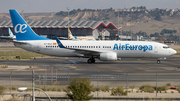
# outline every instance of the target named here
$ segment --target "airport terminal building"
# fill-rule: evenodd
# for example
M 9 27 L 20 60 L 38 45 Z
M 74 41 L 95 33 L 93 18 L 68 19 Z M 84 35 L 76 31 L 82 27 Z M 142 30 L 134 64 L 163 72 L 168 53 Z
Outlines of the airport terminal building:
M 62 37 L 68 37 L 68 32 L 67 28 L 69 27 L 71 31 L 74 36 L 92 36 L 96 38 L 94 39 L 114 39 L 118 37 L 118 31 L 122 29 L 122 27 L 116 27 L 112 22 L 106 21 L 71 21 L 67 22 L 69 21 L 47 20 L 37 20 L 35 21 L 31 20 L 27 20 L 27 22 L 35 32 L 39 35 L 40 35 L 53 39 L 53 36 Z M 8 31 L 7 28 L 9 27 L 13 32 L 13 28 L 11 20 L 9 21 L 0 21 L 0 35 L 2 36 L 6 36 L 8 35 Z

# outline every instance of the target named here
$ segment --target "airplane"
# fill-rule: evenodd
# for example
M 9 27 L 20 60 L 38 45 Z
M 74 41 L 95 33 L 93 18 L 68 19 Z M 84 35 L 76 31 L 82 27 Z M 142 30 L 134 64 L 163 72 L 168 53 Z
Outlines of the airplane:
M 95 38 L 91 36 L 80 36 L 76 37 L 78 36 L 73 36 L 69 28 L 68 29 L 68 39 L 71 40 L 81 41 L 86 40 L 95 41 Z
M 12 32 L 10 28 L 8 28 L 8 30 L 9 36 L 0 36 L 0 39 L 9 39 L 16 40 L 16 37 Z
M 58 39 L 65 40 L 69 40 L 80 41 L 84 41 L 88 40 L 92 41 L 97 40 L 92 36 L 80 36 L 76 37 L 78 36 L 73 36 L 69 28 L 68 29 L 68 38 L 66 37 L 58 37 Z
M 37 35 L 25 21 L 19 14 L 16 10 L 12 9 L 9 10 L 14 30 L 16 37 L 16 41 L 14 41 L 15 46 L 22 48 L 26 50 L 39 53 L 53 56 L 66 57 L 77 57 L 90 58 L 86 61 L 89 63 L 95 63 L 95 58 L 96 58 L 102 61 L 115 61 L 119 59 L 120 58 L 153 58 L 157 59 L 157 61 L 158 65 L 163 58 L 173 55 L 177 53 L 174 49 L 170 48 L 166 45 L 161 43 L 154 42 L 140 41 L 84 41 L 62 40 L 58 40 L 56 36 L 55 39 L 57 40 L 53 40 Z

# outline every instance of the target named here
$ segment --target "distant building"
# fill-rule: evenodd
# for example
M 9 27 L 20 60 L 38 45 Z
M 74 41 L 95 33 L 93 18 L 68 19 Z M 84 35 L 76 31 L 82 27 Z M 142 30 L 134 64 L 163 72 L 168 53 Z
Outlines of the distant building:
M 120 27 L 116 27 L 112 22 L 106 21 L 69 21 L 69 27 L 71 31 L 74 36 L 92 36 L 96 38 L 94 39 L 109 39 L 111 35 L 110 31 L 115 29 L 116 33 L 122 28 Z M 68 21 L 48 20 L 39 20 L 35 21 L 29 20 L 27 22 L 37 34 L 45 36 L 52 39 L 54 37 L 52 36 L 64 37 L 68 37 L 68 29 L 67 31 L 68 25 Z M 8 31 L 7 29 L 8 27 L 12 29 L 13 31 L 13 27 L 11 21 L 0 21 L 0 35 L 8 35 Z

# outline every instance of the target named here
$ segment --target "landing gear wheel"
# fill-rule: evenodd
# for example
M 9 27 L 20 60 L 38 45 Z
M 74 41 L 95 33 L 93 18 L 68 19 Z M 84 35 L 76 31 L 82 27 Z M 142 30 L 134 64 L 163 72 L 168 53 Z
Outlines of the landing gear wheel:
M 157 60 L 157 64 L 160 64 L 160 60 Z
M 91 58 L 86 61 L 90 64 L 92 63 L 92 59 Z
M 92 63 L 95 63 L 95 59 L 93 57 L 92 59 Z
M 89 58 L 87 61 L 87 63 L 92 64 L 90 63 L 95 63 L 95 59 L 93 58 Z

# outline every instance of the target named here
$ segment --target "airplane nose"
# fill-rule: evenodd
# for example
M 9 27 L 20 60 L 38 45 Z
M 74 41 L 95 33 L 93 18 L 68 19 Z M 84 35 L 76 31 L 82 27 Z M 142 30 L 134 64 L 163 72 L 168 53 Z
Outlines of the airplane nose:
M 172 49 L 171 52 L 172 55 L 176 54 L 178 52 L 176 50 Z

